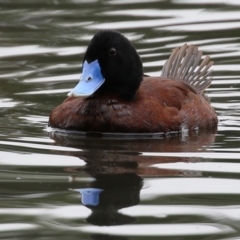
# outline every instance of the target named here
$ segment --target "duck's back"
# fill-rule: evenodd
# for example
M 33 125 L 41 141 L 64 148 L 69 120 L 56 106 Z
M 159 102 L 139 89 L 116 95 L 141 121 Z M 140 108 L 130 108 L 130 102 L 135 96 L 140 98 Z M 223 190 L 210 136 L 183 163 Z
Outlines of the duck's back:
M 142 84 L 139 93 L 139 104 L 136 104 L 136 109 L 138 109 L 139 114 L 145 119 L 149 120 L 153 132 L 157 130 L 165 132 L 174 131 L 180 131 L 183 129 L 195 130 L 196 129 L 215 129 L 218 121 L 215 111 L 211 106 L 207 97 L 203 94 L 198 93 L 185 82 L 167 79 L 151 78 L 146 78 Z

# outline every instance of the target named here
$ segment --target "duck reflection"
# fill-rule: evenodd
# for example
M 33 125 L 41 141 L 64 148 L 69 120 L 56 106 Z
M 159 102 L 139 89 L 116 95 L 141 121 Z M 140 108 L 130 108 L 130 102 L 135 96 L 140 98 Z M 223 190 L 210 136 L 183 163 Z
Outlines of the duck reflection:
M 71 174 L 71 181 L 77 183 L 79 175 L 86 173 L 95 179 L 95 181 L 87 184 L 86 188 L 74 189 L 74 191 L 78 191 L 81 195 L 82 204 L 91 209 L 92 213 L 86 220 L 88 223 L 99 226 L 107 226 L 128 224 L 136 221 L 136 218 L 119 213 L 120 209 L 125 208 L 139 204 L 140 200 L 140 192 L 143 186 L 143 177 L 165 177 L 188 176 L 184 171 L 163 169 L 154 167 L 151 165 L 158 163 L 176 162 L 203 161 L 200 157 L 171 157 L 161 156 L 161 152 L 194 152 L 205 151 L 215 141 L 215 134 L 198 134 L 186 136 L 164 137 L 155 139 L 151 138 L 126 139 L 122 138 L 111 138 L 111 139 L 95 137 L 83 137 L 75 135 L 59 134 L 54 133 L 52 137 L 57 144 L 79 148 L 83 151 L 76 152 L 69 152 L 65 154 L 79 157 L 86 162 L 86 166 L 76 167 L 71 167 L 64 169 Z M 153 157 L 150 153 L 156 153 Z M 97 237 L 93 239 L 102 239 Z M 201 176 L 201 173 L 196 174 Z
M 132 206 L 139 204 L 140 200 L 140 191 L 142 187 L 142 178 L 134 174 L 99 174 L 95 176 L 96 180 L 92 183 L 90 187 L 86 188 L 78 189 L 73 190 L 81 192 L 81 196 L 82 204 L 92 210 L 92 214 L 85 220 L 89 223 L 100 226 L 105 226 L 120 225 L 135 222 L 136 219 L 132 217 L 124 215 L 118 212 L 118 210 L 124 208 Z
M 215 134 L 209 134 L 205 133 L 201 134 L 193 134 L 185 136 L 181 135 L 164 137 L 166 136 L 160 136 L 157 138 L 103 138 L 96 136 L 86 137 L 75 134 L 58 133 L 54 132 L 51 136 L 55 141 L 57 145 L 67 146 L 82 149 L 78 152 L 66 152 L 67 155 L 78 157 L 86 162 L 85 166 L 67 170 L 74 172 L 85 171 L 91 173 L 107 174 L 108 173 L 114 174 L 127 173 L 134 173 L 143 176 L 156 176 L 160 177 L 173 176 L 184 176 L 189 173 L 183 171 L 153 167 L 154 164 L 164 163 L 187 162 L 197 162 L 204 160 L 200 157 L 190 157 L 188 156 L 184 157 L 176 156 L 176 154 L 167 156 L 163 156 L 163 153 L 173 153 L 202 152 L 206 151 L 215 140 Z

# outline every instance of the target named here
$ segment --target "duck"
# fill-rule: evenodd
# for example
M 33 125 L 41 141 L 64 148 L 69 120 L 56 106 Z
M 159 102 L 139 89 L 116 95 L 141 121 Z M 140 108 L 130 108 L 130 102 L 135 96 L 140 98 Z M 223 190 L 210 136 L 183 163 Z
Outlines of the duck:
M 198 50 L 198 46 L 184 44 L 183 46 L 175 48 L 164 65 L 160 76 L 149 76 L 144 73 L 141 59 L 135 48 L 128 39 L 124 35 L 117 31 L 111 30 L 99 30 L 91 39 L 83 58 L 82 71 L 79 83 L 69 92 L 67 98 L 51 112 L 48 125 L 52 128 L 85 132 L 136 133 L 162 133 L 203 130 L 211 131 L 217 128 L 218 120 L 216 112 L 210 103 L 209 99 L 203 92 L 210 86 L 212 79 L 211 74 L 213 70 L 210 69 L 213 63 L 208 55 L 202 60 L 202 51 Z

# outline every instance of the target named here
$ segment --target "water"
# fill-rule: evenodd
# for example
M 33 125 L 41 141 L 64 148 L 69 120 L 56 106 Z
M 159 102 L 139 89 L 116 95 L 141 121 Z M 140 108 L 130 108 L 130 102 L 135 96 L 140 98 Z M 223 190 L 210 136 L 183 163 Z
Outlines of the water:
M 175 0 L 170 1 L 156 0 L 145 1 L 125 0 L 98 1 L 70 0 L 35 1 L 29 0 L 1 0 L 0 40 L 0 115 L 1 119 L 0 134 L 0 162 L 1 166 L 0 183 L 0 239 L 7 239 L 185 239 L 225 239 L 234 240 L 240 238 L 240 162 L 240 97 L 240 4 L 239 0 L 215 1 Z M 133 42 L 142 58 L 145 72 L 152 75 L 159 75 L 162 67 L 172 48 L 179 46 L 186 42 L 198 45 L 205 55 L 210 55 L 214 61 L 214 80 L 207 93 L 218 114 L 220 121 L 217 134 L 200 133 L 165 136 L 133 137 L 106 137 L 59 133 L 52 134 L 47 127 L 48 116 L 51 110 L 65 99 L 68 91 L 75 85 L 79 78 L 83 54 L 90 39 L 99 28 L 110 28 L 119 30 Z

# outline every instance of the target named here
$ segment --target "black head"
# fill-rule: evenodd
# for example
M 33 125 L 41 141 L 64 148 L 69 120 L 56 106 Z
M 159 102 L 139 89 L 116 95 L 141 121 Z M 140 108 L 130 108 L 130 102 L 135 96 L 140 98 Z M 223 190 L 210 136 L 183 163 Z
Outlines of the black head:
M 101 70 L 102 75 L 105 79 L 105 81 L 101 87 L 96 91 L 94 95 L 100 95 L 108 93 L 110 94 L 112 93 L 122 97 L 127 100 L 133 99 L 137 90 L 139 87 L 142 80 L 143 74 L 143 69 L 141 60 L 135 49 L 132 45 L 129 40 L 120 33 L 116 31 L 108 30 L 101 30 L 95 34 L 90 43 L 88 47 L 84 57 L 84 62 L 86 59 L 88 63 L 98 60 Z

